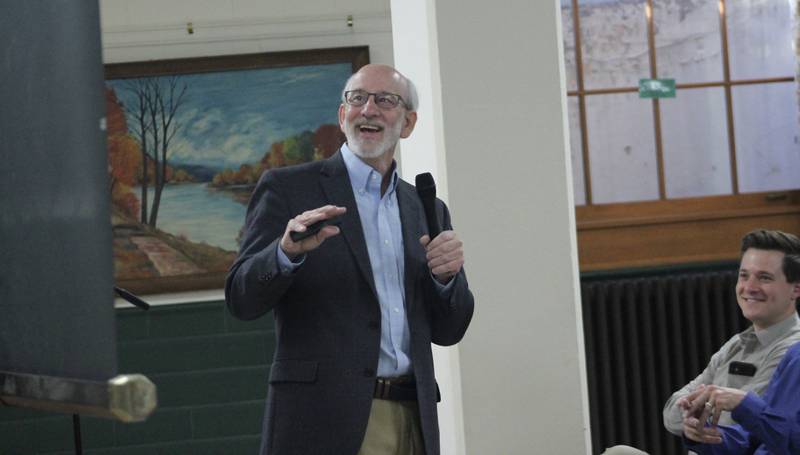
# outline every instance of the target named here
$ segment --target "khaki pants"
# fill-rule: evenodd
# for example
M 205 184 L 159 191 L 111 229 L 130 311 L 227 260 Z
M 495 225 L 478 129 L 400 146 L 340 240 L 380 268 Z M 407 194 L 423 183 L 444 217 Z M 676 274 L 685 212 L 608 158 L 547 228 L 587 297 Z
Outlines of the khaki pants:
M 358 455 L 424 455 L 424 447 L 421 434 L 419 412 L 417 403 L 412 401 L 396 401 L 377 399 L 373 399 L 366 434 Z

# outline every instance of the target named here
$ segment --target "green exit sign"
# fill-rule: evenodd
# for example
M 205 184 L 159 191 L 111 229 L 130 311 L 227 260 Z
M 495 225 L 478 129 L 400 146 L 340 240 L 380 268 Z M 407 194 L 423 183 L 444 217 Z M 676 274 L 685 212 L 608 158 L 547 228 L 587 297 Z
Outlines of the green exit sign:
M 676 94 L 675 83 L 675 79 L 639 79 L 639 98 L 675 98 Z

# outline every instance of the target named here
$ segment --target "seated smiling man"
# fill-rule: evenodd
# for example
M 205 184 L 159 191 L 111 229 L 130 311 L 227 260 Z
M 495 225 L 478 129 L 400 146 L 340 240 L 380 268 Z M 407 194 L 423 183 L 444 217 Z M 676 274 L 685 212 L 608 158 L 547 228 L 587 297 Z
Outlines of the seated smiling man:
M 760 395 L 764 392 L 776 367 L 790 346 L 800 340 L 800 319 L 797 314 L 796 301 L 800 294 L 800 239 L 793 235 L 778 231 L 756 230 L 745 235 L 742 240 L 739 276 L 735 290 L 737 301 L 744 317 L 752 322 L 752 326 L 731 338 L 712 357 L 708 365 L 700 375 L 673 394 L 666 403 L 663 411 L 664 425 L 669 432 L 682 437 L 684 429 L 684 410 L 679 403 L 700 389 L 711 385 L 735 389 Z M 606 450 L 603 455 L 641 455 L 646 453 L 626 446 L 616 446 Z M 736 423 L 727 409 L 718 416 L 720 424 L 729 426 Z

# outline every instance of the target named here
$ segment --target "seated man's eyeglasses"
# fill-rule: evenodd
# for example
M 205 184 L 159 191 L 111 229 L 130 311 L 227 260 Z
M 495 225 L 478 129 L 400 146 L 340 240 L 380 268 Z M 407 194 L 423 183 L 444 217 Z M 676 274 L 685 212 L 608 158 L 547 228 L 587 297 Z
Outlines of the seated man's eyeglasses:
M 386 92 L 373 93 L 360 90 L 345 91 L 345 102 L 350 105 L 355 107 L 359 107 L 366 104 L 370 96 L 373 96 L 375 104 L 381 109 L 388 110 L 396 108 L 401 103 L 407 107 L 407 105 L 400 95 Z

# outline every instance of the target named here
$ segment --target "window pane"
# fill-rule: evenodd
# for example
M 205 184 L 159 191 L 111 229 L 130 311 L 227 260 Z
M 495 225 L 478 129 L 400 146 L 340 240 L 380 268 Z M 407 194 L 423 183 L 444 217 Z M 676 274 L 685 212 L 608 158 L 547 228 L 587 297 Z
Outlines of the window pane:
M 574 201 L 575 205 L 585 205 L 586 201 L 585 192 L 583 162 L 582 145 L 580 127 L 579 107 L 578 98 L 571 95 L 568 99 L 568 115 L 569 121 L 570 143 L 571 158 L 573 185 Z
M 679 83 L 719 81 L 723 80 L 723 70 L 721 40 L 719 28 L 719 19 L 718 0 L 679 0 L 670 2 L 654 1 L 654 24 L 658 75 L 662 78 L 673 78 Z
M 792 47 L 793 36 L 792 23 L 794 19 L 793 0 L 736 0 L 726 2 L 726 7 L 731 73 L 732 79 L 747 79 L 786 76 L 793 76 L 796 63 Z
M 572 0 L 561 0 L 561 8 L 562 28 L 564 55 L 566 73 L 567 91 L 577 90 L 576 67 L 575 41 L 574 36 L 574 28 Z
M 638 86 L 639 78 L 650 78 L 649 61 L 649 52 L 647 36 L 647 23 L 645 13 L 645 0 L 581 0 L 579 4 L 584 76 L 584 84 L 586 89 Z
M 796 93 L 796 85 L 792 83 L 776 83 L 772 84 L 733 86 L 733 104 L 737 162 L 740 192 L 751 192 L 792 189 L 800 188 L 800 145 L 798 137 L 798 107 Z
M 720 88 L 678 90 L 676 99 L 661 99 L 662 136 L 667 198 L 675 198 L 728 194 L 732 193 L 730 162 L 724 89 Z
M 588 96 L 586 99 L 588 144 L 589 144 L 593 202 L 599 203 L 627 202 L 641 200 L 658 199 L 658 179 L 652 109 L 652 101 L 638 98 L 638 93 Z

